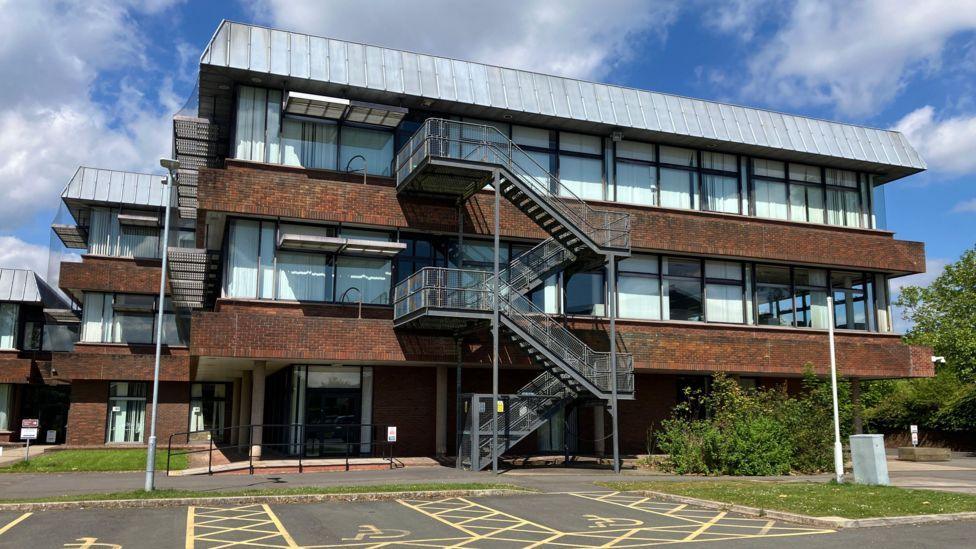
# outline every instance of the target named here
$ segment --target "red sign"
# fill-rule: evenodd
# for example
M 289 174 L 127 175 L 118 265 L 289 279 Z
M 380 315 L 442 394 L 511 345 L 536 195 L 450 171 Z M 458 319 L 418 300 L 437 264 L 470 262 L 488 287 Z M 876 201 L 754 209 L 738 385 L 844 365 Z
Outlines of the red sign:
M 22 423 L 21 428 L 39 428 L 39 419 L 22 419 Z

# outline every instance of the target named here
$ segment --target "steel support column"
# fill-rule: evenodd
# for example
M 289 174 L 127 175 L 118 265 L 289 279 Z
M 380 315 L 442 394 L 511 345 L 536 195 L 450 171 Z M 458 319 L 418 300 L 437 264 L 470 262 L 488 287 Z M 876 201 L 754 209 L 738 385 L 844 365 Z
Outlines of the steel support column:
M 613 442 L 613 469 L 616 474 L 620 472 L 619 438 L 618 419 L 619 410 L 618 405 L 617 361 L 616 344 L 617 291 L 616 286 L 616 255 L 610 255 L 609 267 L 610 335 L 610 357 L 611 379 L 611 411 Z
M 496 168 L 493 172 L 494 198 L 494 239 L 493 288 L 492 345 L 492 432 L 492 472 L 498 474 L 498 419 L 499 375 L 499 342 L 500 332 L 499 291 L 500 290 L 499 281 L 500 270 L 499 266 L 500 232 L 500 174 Z
M 455 423 L 456 431 L 455 444 L 456 468 L 461 470 L 463 461 L 461 455 L 463 438 L 462 407 L 464 404 L 462 401 L 462 349 L 463 339 L 459 336 L 455 336 L 455 343 L 457 359 L 456 374 L 456 396 Z

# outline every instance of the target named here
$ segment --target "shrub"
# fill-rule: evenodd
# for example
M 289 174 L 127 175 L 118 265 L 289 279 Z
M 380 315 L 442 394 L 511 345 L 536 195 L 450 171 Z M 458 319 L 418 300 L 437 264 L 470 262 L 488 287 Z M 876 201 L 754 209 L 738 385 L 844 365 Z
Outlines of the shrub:
M 832 412 L 830 385 L 809 373 L 804 381 L 804 393 L 795 397 L 789 396 L 784 389 L 743 389 L 734 379 L 722 374 L 715 375 L 711 389 L 707 394 L 688 392 L 686 402 L 676 407 L 671 418 L 663 422 L 660 431 L 651 434 L 659 449 L 669 455 L 664 466 L 677 474 L 736 475 L 760 476 L 786 474 L 792 472 L 813 473 L 828 469 L 832 463 Z

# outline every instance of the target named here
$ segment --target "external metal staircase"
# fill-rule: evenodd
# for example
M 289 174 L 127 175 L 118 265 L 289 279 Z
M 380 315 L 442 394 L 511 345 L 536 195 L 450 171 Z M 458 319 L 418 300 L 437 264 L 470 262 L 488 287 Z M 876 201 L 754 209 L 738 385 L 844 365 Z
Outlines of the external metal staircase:
M 552 236 L 514 259 L 500 271 L 496 297 L 493 272 L 425 267 L 396 286 L 394 325 L 434 328 L 454 328 L 491 319 L 497 298 L 501 333 L 525 350 L 531 361 L 543 372 L 513 395 L 502 395 L 503 408 L 498 415 L 498 456 L 535 431 L 568 403 L 587 395 L 609 401 L 613 392 L 610 353 L 595 351 L 551 316 L 532 303 L 525 295 L 552 275 L 563 270 L 587 270 L 603 264 L 608 256 L 627 256 L 630 252 L 630 223 L 628 214 L 592 208 L 493 126 L 429 118 L 397 155 L 397 192 L 452 195 L 464 200 L 491 184 L 498 184 L 498 192 Z M 493 422 L 490 408 L 485 415 L 482 404 L 472 400 L 459 451 L 459 462 L 476 470 L 490 463 Z M 633 399 L 633 362 L 630 354 L 617 353 L 617 398 Z

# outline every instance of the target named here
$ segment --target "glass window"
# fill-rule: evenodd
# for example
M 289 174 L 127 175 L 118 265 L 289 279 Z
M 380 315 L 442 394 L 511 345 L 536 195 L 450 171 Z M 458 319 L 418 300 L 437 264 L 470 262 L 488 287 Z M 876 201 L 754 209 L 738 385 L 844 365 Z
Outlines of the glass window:
M 605 315 L 605 295 L 604 274 L 601 270 L 596 272 L 576 273 L 569 277 L 565 285 L 565 313 L 601 316 Z
M 565 188 L 580 198 L 591 200 L 604 200 L 603 185 L 603 171 L 601 159 L 564 155 L 559 156 L 559 178 Z
M 109 413 L 106 443 L 135 443 L 142 442 L 145 420 L 147 389 L 147 384 L 142 382 L 111 382 L 109 388 Z
M 647 162 L 655 162 L 654 146 L 648 143 L 629 141 L 621 141 L 616 143 L 616 154 L 617 158 L 622 158 Z
M 559 148 L 563 151 L 599 155 L 602 151 L 602 140 L 597 136 L 580 134 L 565 132 L 559 132 Z
M 793 304 L 791 292 L 790 269 L 786 267 L 759 265 L 756 269 L 756 306 L 758 318 L 758 324 L 774 326 L 791 326 L 793 322 Z
M 789 172 L 791 181 L 810 183 L 821 183 L 822 181 L 820 168 L 818 167 L 803 164 L 789 163 Z
M 824 329 L 829 328 L 829 318 L 827 304 L 827 275 L 825 270 L 819 269 L 798 268 L 794 270 L 795 290 L 795 304 L 796 326 L 801 327 Z
M 833 292 L 835 328 L 840 329 L 863 330 L 868 329 L 867 318 L 868 307 L 864 275 L 860 273 L 837 271 L 833 271 L 830 276 L 831 288 Z
M 737 177 L 708 174 L 702 174 L 702 183 L 703 209 L 716 212 L 735 213 L 739 213 L 739 194 L 738 190 L 739 182 Z
M 225 417 L 227 397 L 227 385 L 223 383 L 192 383 L 191 388 L 190 411 L 189 431 L 196 431 L 212 430 L 215 439 L 221 439 L 224 434 L 222 430 L 225 426 Z
M 128 257 L 151 258 L 159 257 L 159 235 L 160 231 L 158 227 L 126 225 L 121 225 L 120 229 L 119 248 L 118 255 L 122 257 Z
M 389 259 L 341 256 L 337 259 L 336 268 L 336 301 L 358 302 L 360 292 L 364 303 L 379 304 L 390 304 L 390 289 L 392 274 L 392 263 Z
M 649 319 L 656 320 L 661 319 L 661 298 L 658 261 L 657 256 L 634 255 L 619 262 L 619 270 L 617 286 L 619 311 L 618 316 L 622 318 Z
M 823 223 L 824 219 L 823 194 L 823 190 L 821 186 L 817 185 L 808 185 L 795 183 L 791 183 L 790 188 L 790 220 L 795 221 L 819 223 Z
M 260 162 L 265 162 L 268 155 L 268 133 L 277 134 L 277 123 L 270 127 L 269 122 L 276 122 L 280 114 L 281 92 L 277 90 L 269 90 L 242 85 L 239 89 L 236 117 L 235 137 L 236 139 L 235 158 Z M 277 162 L 277 158 L 272 158 L 270 162 Z
M 257 296 L 259 240 L 260 236 L 260 222 L 249 220 L 235 220 L 231 221 L 228 235 L 225 293 L 225 297 L 232 297 L 253 298 Z
M 11 426 L 10 423 L 13 401 L 12 384 L 0 384 L 0 431 L 9 431 Z
M 120 225 L 118 217 L 120 210 L 96 207 L 91 209 L 89 220 L 88 254 L 118 257 L 159 257 L 159 241 L 160 231 L 159 227 L 151 226 Z
M 551 147 L 550 138 L 550 131 L 546 129 L 521 126 L 512 126 L 512 141 L 521 146 L 533 147 L 537 148 L 548 149 Z
M 660 168 L 660 183 L 661 205 L 665 207 L 687 209 L 697 208 L 698 201 L 697 196 L 697 172 L 667 168 Z M 664 158 L 663 153 L 664 146 L 662 149 L 662 159 Z
M 859 193 L 855 190 L 850 191 L 832 188 L 828 188 L 827 193 L 827 222 L 832 225 L 855 227 L 861 227 L 861 214 L 859 202 Z
M 392 131 L 379 130 L 348 126 L 344 126 L 341 131 L 341 140 L 339 164 L 342 171 L 361 169 L 363 164 L 361 159 L 352 160 L 358 155 L 366 159 L 367 173 L 384 176 L 390 176 L 393 156 L 394 135 Z
M 703 320 L 701 276 L 701 264 L 699 260 L 676 258 L 663 258 L 664 271 L 663 288 L 664 312 L 666 320 L 680 320 L 699 321 Z
M 753 168 L 753 172 L 755 176 L 770 178 L 783 179 L 786 177 L 785 170 L 785 165 L 783 162 L 761 159 L 752 159 Z
M 23 323 L 22 350 L 41 350 L 43 343 L 44 324 L 40 322 L 30 321 Z M 0 348 L 3 348 L 1 344 Z
M 777 219 L 787 219 L 787 204 L 786 183 L 773 181 L 759 180 L 758 179 L 753 182 L 755 198 L 755 210 L 756 216 Z
M 408 247 L 396 256 L 396 282 L 398 283 L 425 267 L 444 267 L 448 265 L 449 245 L 446 239 L 430 236 L 412 235 L 407 237 L 401 236 L 400 242 L 405 243 Z
M 690 149 L 686 149 L 667 146 L 662 146 L 659 148 L 660 162 L 664 164 L 669 164 L 677 166 L 690 167 L 697 167 L 697 156 L 696 151 Z
M 647 205 L 656 205 L 657 197 L 656 166 L 631 162 L 619 159 L 616 164 L 616 201 L 624 203 Z
M 744 323 L 744 308 L 743 304 L 744 290 L 742 264 L 735 262 L 713 261 L 705 261 L 706 287 L 706 319 L 710 322 Z
M 17 328 L 19 309 L 18 304 L 12 303 L 0 303 L 0 349 L 14 349 L 17 338 Z
M 278 281 L 278 299 L 305 301 L 324 301 L 331 300 L 332 280 L 332 266 L 327 264 L 327 259 L 325 255 L 319 254 L 279 251 L 277 255 Z
M 734 155 L 715 152 L 710 152 L 706 151 L 701 153 L 702 161 L 702 168 L 704 169 L 736 173 L 738 170 L 738 158 Z
M 337 124 L 300 121 L 286 118 L 283 123 L 281 140 L 282 156 L 280 163 L 285 165 L 334 170 L 337 169 L 337 140 L 339 131 Z M 278 159 L 272 159 L 276 164 Z

